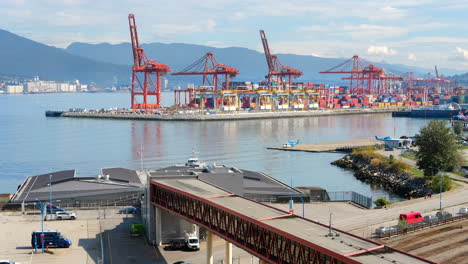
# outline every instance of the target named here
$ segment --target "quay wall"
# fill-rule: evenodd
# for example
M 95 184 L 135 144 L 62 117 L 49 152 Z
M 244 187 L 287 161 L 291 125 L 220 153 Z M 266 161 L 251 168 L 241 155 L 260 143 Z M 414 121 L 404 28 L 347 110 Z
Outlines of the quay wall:
M 325 110 L 276 112 L 250 113 L 239 113 L 213 114 L 203 114 L 197 113 L 191 114 L 181 113 L 173 114 L 151 113 L 127 113 L 107 112 L 103 113 L 93 112 L 64 112 L 61 117 L 80 118 L 116 119 L 141 120 L 175 121 L 210 121 L 233 120 L 271 119 L 284 118 L 307 117 L 342 115 L 365 114 L 388 113 L 396 111 L 402 111 L 405 109 L 398 109 L 393 108 L 389 109 L 355 109 Z

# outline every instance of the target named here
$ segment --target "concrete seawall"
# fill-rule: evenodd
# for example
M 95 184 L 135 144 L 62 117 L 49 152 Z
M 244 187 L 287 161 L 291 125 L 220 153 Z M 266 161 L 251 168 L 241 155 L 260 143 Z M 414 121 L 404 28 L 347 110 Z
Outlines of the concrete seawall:
M 390 109 L 351 109 L 329 110 L 299 111 L 277 112 L 253 113 L 241 113 L 219 114 L 166 114 L 144 113 L 124 113 L 108 112 L 104 113 L 90 112 L 64 112 L 61 117 L 80 118 L 116 119 L 139 120 L 175 121 L 211 121 L 234 120 L 270 119 L 287 118 L 306 117 L 325 116 L 342 115 L 365 114 L 388 113 L 395 111 L 402 111 L 405 109 L 388 108 Z

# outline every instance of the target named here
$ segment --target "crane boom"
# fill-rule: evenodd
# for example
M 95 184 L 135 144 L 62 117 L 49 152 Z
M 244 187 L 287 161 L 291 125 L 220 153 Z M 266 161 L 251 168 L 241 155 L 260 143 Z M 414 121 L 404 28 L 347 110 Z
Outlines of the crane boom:
M 264 32 L 264 30 L 260 30 L 260 34 L 264 50 L 265 55 L 267 62 L 268 67 L 270 72 L 274 70 L 274 66 L 273 64 L 271 55 L 266 36 Z
M 128 19 L 129 20 L 130 34 L 132 46 L 133 55 L 134 59 L 134 67 L 139 67 L 143 65 L 144 63 L 144 56 L 143 49 L 140 48 L 138 37 L 137 28 L 134 15 L 133 14 L 129 14 Z

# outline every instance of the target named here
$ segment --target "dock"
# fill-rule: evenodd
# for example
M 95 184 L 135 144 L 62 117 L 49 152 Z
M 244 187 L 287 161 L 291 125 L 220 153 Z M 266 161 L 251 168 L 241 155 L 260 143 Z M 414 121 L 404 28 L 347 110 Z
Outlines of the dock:
M 386 108 L 356 108 L 354 109 L 313 110 L 303 111 L 287 111 L 265 112 L 242 112 L 220 113 L 214 113 L 212 114 L 207 112 L 203 113 L 198 112 L 186 113 L 162 113 L 129 112 L 107 111 L 103 112 L 91 111 L 84 111 L 80 112 L 76 111 L 64 111 L 59 117 L 74 118 L 85 118 L 108 119 L 141 120 L 170 121 L 217 121 L 240 120 L 267 119 L 292 118 L 305 117 L 327 116 L 342 115 L 365 114 L 373 114 L 390 113 L 393 111 L 401 111 L 404 109 Z
M 267 149 L 290 151 L 318 152 L 348 152 L 352 151 L 352 149 L 364 147 L 377 146 L 383 145 L 382 141 L 374 140 L 347 140 L 349 141 L 329 142 L 320 143 L 312 144 L 300 144 L 293 146 L 286 146 L 286 145 L 275 147 L 268 147 Z

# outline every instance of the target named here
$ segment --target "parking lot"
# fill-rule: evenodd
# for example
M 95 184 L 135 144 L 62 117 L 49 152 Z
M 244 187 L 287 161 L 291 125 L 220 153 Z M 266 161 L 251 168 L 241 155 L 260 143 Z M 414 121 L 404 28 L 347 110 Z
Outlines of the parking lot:
M 10 213 L 6 212 L 0 213 L 0 233 L 4 235 L 0 241 L 0 259 L 8 259 L 23 264 L 64 264 L 80 264 L 87 263 L 122 264 L 133 263 L 138 264 L 161 263 L 171 263 L 184 260 L 194 264 L 206 262 L 206 242 L 201 241 L 201 251 L 167 251 L 163 250 L 164 246 L 159 247 L 148 244 L 144 236 L 132 237 L 129 233 L 129 228 L 132 223 L 141 222 L 140 218 L 131 214 L 118 214 L 119 208 L 115 209 L 97 210 L 76 210 L 77 220 L 62 220 L 44 221 L 44 230 L 56 230 L 72 241 L 72 246 L 68 248 L 49 248 L 54 254 L 40 254 L 42 249 L 38 249 L 39 254 L 32 254 L 33 250 L 31 246 L 31 231 L 36 230 L 41 230 L 40 214 L 24 215 L 18 212 Z M 234 263 L 258 263 L 258 259 L 251 256 L 244 251 L 234 246 L 233 251 Z M 221 263 L 225 255 L 224 239 L 214 238 L 214 263 Z
M 18 213 L 0 213 L 0 232 L 3 236 L 0 242 L 0 259 L 9 259 L 23 264 L 28 263 L 46 263 L 50 264 L 57 263 L 79 264 L 86 263 L 164 263 L 157 249 L 147 244 L 143 237 L 130 237 L 129 232 L 129 226 L 135 222 L 140 222 L 139 218 L 130 214 L 117 214 L 118 209 L 109 209 L 105 210 L 76 210 L 77 220 L 56 220 L 44 222 L 44 230 L 56 230 L 61 232 L 64 236 L 72 241 L 72 246 L 68 248 L 51 248 L 52 254 L 30 254 L 33 250 L 31 246 L 31 231 L 41 229 L 40 215 L 22 215 Z M 103 257 L 104 261 L 100 262 Z

